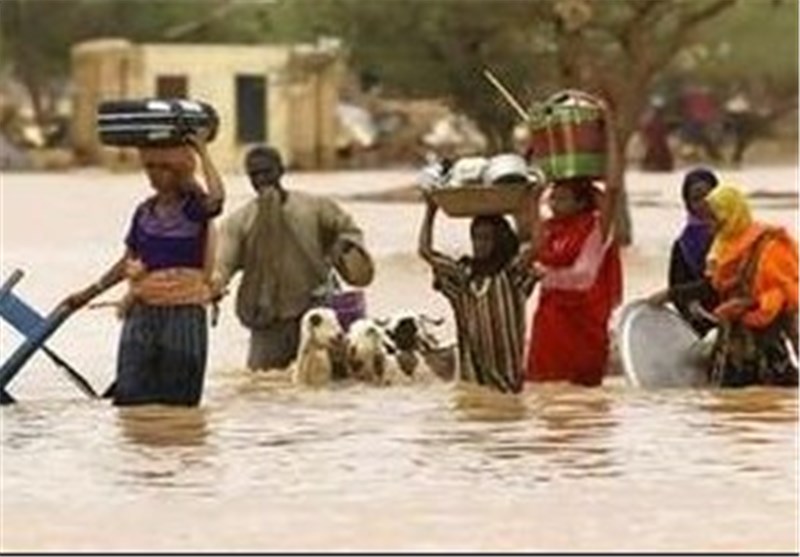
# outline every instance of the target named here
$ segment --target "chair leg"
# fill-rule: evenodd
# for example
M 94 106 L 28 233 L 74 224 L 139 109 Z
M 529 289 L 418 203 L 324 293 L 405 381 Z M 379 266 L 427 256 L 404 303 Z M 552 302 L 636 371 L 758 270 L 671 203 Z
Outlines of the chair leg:
M 116 385 L 116 381 L 113 381 L 107 388 L 103 393 L 100 398 L 107 399 L 113 398 Z
M 90 398 L 98 398 L 97 394 L 88 381 L 65 361 L 59 356 L 43 344 L 42 349 L 45 353 L 57 366 L 62 368 L 67 374 L 67 375 L 80 390 Z
M 14 398 L 4 389 L 0 390 L 0 405 L 4 405 L 11 404 L 16 402 Z

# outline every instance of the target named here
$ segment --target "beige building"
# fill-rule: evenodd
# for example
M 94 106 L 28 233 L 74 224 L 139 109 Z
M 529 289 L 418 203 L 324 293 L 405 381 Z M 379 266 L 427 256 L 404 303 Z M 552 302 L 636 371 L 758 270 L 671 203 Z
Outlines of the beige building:
M 134 44 L 126 40 L 106 39 L 80 43 L 72 48 L 72 74 L 75 91 L 72 130 L 73 143 L 78 161 L 123 168 L 136 162 L 135 150 L 103 147 L 99 142 L 96 125 L 96 108 L 102 100 L 127 98 L 184 97 L 208 102 L 218 111 L 221 122 L 217 137 L 210 145 L 212 155 L 222 171 L 241 170 L 244 153 L 255 143 L 268 143 L 278 148 L 290 166 L 298 168 L 329 168 L 335 163 L 338 92 L 344 73 L 344 64 L 338 44 L 288 45 Z

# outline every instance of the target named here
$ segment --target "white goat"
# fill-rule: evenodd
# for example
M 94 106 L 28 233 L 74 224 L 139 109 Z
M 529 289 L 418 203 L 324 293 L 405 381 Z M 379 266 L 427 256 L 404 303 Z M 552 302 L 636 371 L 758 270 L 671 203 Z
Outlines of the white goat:
M 330 384 L 333 374 L 333 365 L 331 353 L 335 345 L 343 340 L 343 331 L 333 310 L 325 308 L 315 308 L 306 312 L 301 321 L 300 334 L 301 336 L 297 358 L 293 365 L 292 374 L 293 383 L 306 386 L 318 387 Z
M 347 364 L 349 375 L 355 379 L 374 384 L 386 384 L 394 381 L 397 370 L 389 351 L 394 349 L 394 344 L 379 325 L 371 319 L 359 319 L 351 325 L 347 337 Z
M 443 324 L 443 319 L 434 319 L 425 314 L 409 312 L 397 313 L 389 319 L 378 322 L 384 329 L 396 348 L 395 357 L 399 368 L 407 381 L 422 382 L 432 382 L 439 376 L 431 369 L 429 357 L 442 350 L 438 340 L 429 329 L 429 325 L 438 326 Z

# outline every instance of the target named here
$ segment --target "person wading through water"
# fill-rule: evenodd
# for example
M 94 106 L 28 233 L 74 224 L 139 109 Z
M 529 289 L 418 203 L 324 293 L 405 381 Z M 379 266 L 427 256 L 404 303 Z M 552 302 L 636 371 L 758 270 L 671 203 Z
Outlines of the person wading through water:
M 755 384 L 798 386 L 797 354 L 798 334 L 798 245 L 785 229 L 754 221 L 745 197 L 738 188 L 728 185 L 716 187 L 705 199 L 706 215 L 716 234 L 708 255 L 708 268 L 712 284 L 722 301 L 713 311 L 721 326 L 713 360 L 711 376 L 712 383 L 733 387 Z
M 647 300 L 658 305 L 668 302 L 672 302 L 686 322 L 690 324 L 699 335 L 704 335 L 713 327 L 713 323 L 707 318 L 707 313 L 713 310 L 719 302 L 718 297 L 707 275 L 706 259 L 713 240 L 712 226 L 702 215 L 704 198 L 719 184 L 714 172 L 703 168 L 698 168 L 686 174 L 682 186 L 682 196 L 687 214 L 687 220 L 679 236 L 673 243 L 670 259 L 668 275 L 668 288 L 650 296 Z
M 188 136 L 189 146 L 140 149 L 141 162 L 155 193 L 136 208 L 126 240 L 126 253 L 97 282 L 65 299 L 64 303 L 76 309 L 124 279 L 128 278 L 130 289 L 124 300 L 118 304 L 119 314 L 124 320 L 119 346 L 116 380 L 110 391 L 115 405 L 155 403 L 192 406 L 200 403 L 207 360 L 207 320 L 205 307 L 212 297 L 208 265 L 211 258 L 211 220 L 222 212 L 225 194 L 223 183 L 208 153 L 203 136 Z M 207 190 L 194 177 L 196 163 L 195 154 L 199 155 Z
M 709 367 L 709 379 L 712 385 L 727 387 L 740 387 L 757 384 L 785 386 L 798 386 L 797 352 L 798 286 L 798 250 L 796 242 L 784 229 L 754 221 L 745 197 L 736 186 L 720 185 L 710 191 L 700 205 L 700 214 L 711 230 L 713 238 L 706 260 L 707 279 L 675 287 L 683 297 L 695 297 L 706 289 L 709 280 L 718 302 L 710 313 L 704 314 L 707 321 L 718 328 L 712 332 L 713 345 Z M 652 303 L 663 303 L 676 297 L 672 289 L 649 298 Z
M 456 260 L 433 249 L 433 224 L 438 208 L 430 197 L 426 197 L 427 207 L 419 237 L 419 254 L 433 269 L 434 287 L 447 298 L 454 312 L 457 329 L 460 380 L 485 386 L 502 392 L 515 393 L 521 391 L 523 384 L 523 357 L 525 326 L 525 305 L 536 281 L 519 255 L 520 248 L 518 236 L 503 216 L 478 216 L 472 220 L 470 228 L 474 256 Z
M 612 111 L 599 99 L 583 94 L 589 101 L 603 108 L 608 157 L 604 192 L 599 191 L 589 178 L 578 178 L 553 181 L 548 201 L 553 216 L 542 222 L 540 203 L 543 187 L 536 190 L 532 214 L 531 251 L 536 272 L 541 275 L 539 301 L 533 317 L 528 354 L 527 379 L 534 382 L 566 381 L 583 386 L 599 386 L 607 370 L 609 347 L 608 323 L 612 310 L 620 303 L 622 291 L 622 271 L 618 247 L 614 237 L 613 222 L 620 190 L 621 162 L 617 156 L 615 126 Z
M 332 291 L 331 279 L 334 266 L 347 283 L 361 287 L 371 284 L 374 274 L 373 264 L 364 245 L 363 234 L 350 215 L 331 199 L 285 189 L 282 183 L 284 168 L 280 154 L 272 147 L 256 146 L 247 154 L 245 164 L 247 173 L 257 196 L 225 219 L 221 228 L 218 257 L 215 267 L 214 282 L 218 294 L 222 294 L 235 272 L 242 271 L 242 277 L 236 297 L 236 313 L 241 323 L 251 331 L 247 366 L 253 370 L 286 368 L 295 357 L 298 349 L 301 317 L 309 309 L 326 303 Z

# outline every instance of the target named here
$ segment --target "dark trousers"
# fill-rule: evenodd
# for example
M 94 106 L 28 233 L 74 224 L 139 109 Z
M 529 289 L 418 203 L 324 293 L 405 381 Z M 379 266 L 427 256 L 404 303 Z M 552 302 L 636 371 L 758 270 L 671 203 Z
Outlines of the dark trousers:
M 114 405 L 126 405 L 155 403 L 191 406 L 199 404 L 201 398 L 207 357 L 208 336 L 205 309 L 201 306 L 149 306 L 135 303 L 130 309 L 124 323 L 120 340 L 117 365 L 117 379 L 113 394 Z
M 300 325 L 301 317 L 277 321 L 264 328 L 251 329 L 248 359 L 248 367 L 253 370 L 284 369 L 296 358 L 299 345 L 300 335 Z

